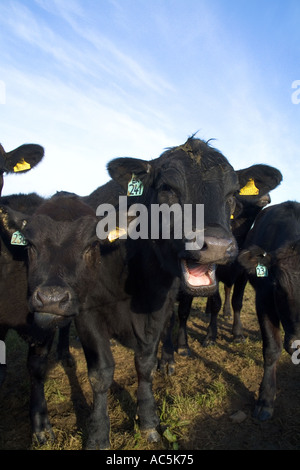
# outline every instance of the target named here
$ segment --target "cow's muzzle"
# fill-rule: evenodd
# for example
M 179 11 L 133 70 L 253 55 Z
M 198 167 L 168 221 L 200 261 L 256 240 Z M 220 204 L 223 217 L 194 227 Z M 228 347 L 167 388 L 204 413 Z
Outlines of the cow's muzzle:
M 209 228 L 206 231 L 198 250 L 187 250 L 181 254 L 182 282 L 182 286 L 183 290 L 196 296 L 205 296 L 213 294 L 217 288 L 217 280 L 215 274 L 216 265 L 224 265 L 234 261 L 238 253 L 238 248 L 235 238 L 229 233 L 227 233 L 218 228 Z
M 66 287 L 43 286 L 36 289 L 30 299 L 30 305 L 31 309 L 34 314 L 34 320 L 39 327 L 46 328 L 53 328 L 58 327 L 60 328 L 67 325 L 77 313 L 78 313 L 74 303 L 74 296 L 72 291 Z

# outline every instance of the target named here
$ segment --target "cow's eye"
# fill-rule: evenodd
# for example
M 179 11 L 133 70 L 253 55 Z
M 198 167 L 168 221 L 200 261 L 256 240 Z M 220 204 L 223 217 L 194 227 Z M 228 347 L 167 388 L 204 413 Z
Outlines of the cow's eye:
M 236 200 L 234 196 L 229 196 L 227 199 L 227 204 L 229 208 L 230 214 L 230 215 L 234 215 L 233 214 L 235 210 L 236 204 Z
M 90 254 L 95 251 L 98 246 L 98 241 L 94 241 L 94 242 L 86 247 L 84 251 L 84 254 Z
M 99 245 L 98 241 L 95 241 L 86 247 L 83 253 L 83 258 L 85 263 L 89 268 L 96 267 L 97 267 L 100 261 L 100 252 Z
M 27 249 L 28 255 L 30 259 L 32 259 L 37 256 L 37 250 L 35 246 L 35 245 L 30 242 L 28 242 Z
M 167 192 L 172 192 L 172 193 L 174 192 L 173 188 L 169 185 L 165 183 L 163 183 L 160 189 L 160 191 Z
M 178 194 L 176 190 L 173 187 L 166 183 L 164 183 L 160 186 L 158 194 L 158 201 L 159 203 L 163 203 L 172 204 L 178 202 Z

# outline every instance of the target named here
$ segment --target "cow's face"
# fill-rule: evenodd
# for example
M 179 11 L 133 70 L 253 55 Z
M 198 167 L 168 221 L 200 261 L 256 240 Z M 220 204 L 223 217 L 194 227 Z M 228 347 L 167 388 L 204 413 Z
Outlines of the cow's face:
M 183 289 L 195 295 L 208 295 L 214 291 L 216 287 L 215 268 L 217 264 L 224 264 L 233 260 L 237 253 L 237 246 L 230 229 L 230 219 L 235 207 L 234 193 L 239 189 L 237 177 L 233 169 L 223 155 L 198 139 L 189 139 L 185 145 L 169 150 L 157 159 L 150 162 L 136 159 L 124 158 L 116 159 L 109 163 L 108 168 L 111 176 L 126 189 L 130 186 L 133 178 L 137 181 L 138 196 L 128 197 L 128 203 L 141 203 L 147 207 L 149 216 L 149 225 L 153 224 L 151 209 L 153 205 L 179 206 L 182 216 L 182 237 L 176 237 L 174 228 L 176 219 L 171 217 L 171 235 L 168 239 L 160 238 L 152 239 L 150 231 L 151 244 L 154 248 L 164 267 L 176 275 L 181 276 Z M 204 205 L 204 224 L 200 227 L 196 222 L 196 206 Z M 191 216 L 185 225 L 184 221 L 188 204 L 192 209 Z M 163 234 L 163 220 L 158 233 Z M 198 242 L 198 249 L 196 244 L 191 244 L 193 240 Z
M 44 150 L 41 146 L 34 144 L 25 144 L 9 152 L 6 152 L 0 143 L 0 197 L 2 192 L 3 184 L 3 173 L 15 173 L 24 172 L 28 171 L 37 165 L 42 159 L 44 155 Z
M 232 231 L 237 241 L 240 249 L 243 245 L 246 237 L 254 221 L 262 209 L 269 204 L 270 204 L 271 200 L 269 192 L 276 188 L 280 183 L 282 179 L 282 176 L 279 170 L 268 165 L 261 164 L 257 165 L 253 165 L 250 167 L 236 171 L 239 181 L 240 188 L 235 197 L 236 201 L 236 208 L 233 214 L 231 224 Z
M 300 239 L 288 243 L 280 249 L 276 250 L 272 257 L 272 261 L 274 264 L 274 273 L 276 281 L 275 300 L 279 312 L 284 312 L 280 319 L 285 331 L 284 346 L 287 352 L 291 354 L 295 351 L 292 347 L 293 342 L 300 339 L 300 296 L 299 292 L 300 276 Z
M 33 313 L 36 324 L 44 328 L 62 327 L 66 325 L 73 317 L 79 313 L 80 292 L 86 292 L 97 278 L 95 272 L 99 266 L 100 256 L 99 240 L 96 235 L 96 226 L 97 220 L 94 213 L 89 207 L 73 198 L 63 198 L 43 204 L 34 215 L 28 217 L 2 207 L 1 221 L 11 238 L 13 232 L 17 238 L 23 236 L 20 243 L 25 245 L 28 253 L 28 296 L 29 310 Z

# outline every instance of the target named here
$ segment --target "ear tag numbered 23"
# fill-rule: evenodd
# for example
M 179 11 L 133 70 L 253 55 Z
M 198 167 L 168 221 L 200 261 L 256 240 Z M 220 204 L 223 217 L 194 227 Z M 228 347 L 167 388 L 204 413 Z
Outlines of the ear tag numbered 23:
M 267 267 L 259 263 L 258 264 L 256 267 L 256 276 L 259 277 L 268 277 L 268 271 Z
M 14 245 L 21 246 L 25 246 L 28 244 L 24 236 L 20 231 L 15 231 L 17 232 L 14 232 L 11 238 L 11 244 Z
M 132 177 L 128 184 L 128 187 L 127 196 L 142 196 L 144 187 L 142 181 L 137 178 L 136 175 L 132 174 Z

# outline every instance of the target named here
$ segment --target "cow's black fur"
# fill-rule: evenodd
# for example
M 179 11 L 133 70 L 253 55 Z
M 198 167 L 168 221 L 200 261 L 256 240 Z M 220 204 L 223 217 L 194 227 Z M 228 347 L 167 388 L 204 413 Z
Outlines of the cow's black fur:
M 107 415 L 107 392 L 113 380 L 114 362 L 110 347 L 110 338 L 115 337 L 124 345 L 134 350 L 138 381 L 137 402 L 141 430 L 147 432 L 149 439 L 158 440 L 157 426 L 159 422 L 152 390 L 152 373 L 156 366 L 158 344 L 170 317 L 171 307 L 177 294 L 182 273 L 182 262 L 202 265 L 205 272 L 209 263 L 226 263 L 236 256 L 236 243 L 230 232 L 230 215 L 233 210 L 233 195 L 238 187 L 236 174 L 223 155 L 197 139 L 189 139 L 184 145 L 168 150 L 159 158 L 150 162 L 127 158 L 113 160 L 108 166 L 109 173 L 118 184 L 112 183 L 105 184 L 106 200 L 116 201 L 122 187 L 125 191 L 133 173 L 144 183 L 144 192 L 139 198 L 129 198 L 129 204 L 140 202 L 148 208 L 154 203 L 205 204 L 209 209 L 205 214 L 205 244 L 200 250 L 186 250 L 185 240 L 120 239 L 111 244 L 97 240 L 95 230 L 97 222 L 94 211 L 76 196 L 57 196 L 40 207 L 35 215 L 29 218 L 23 232 L 29 243 L 29 265 L 28 269 L 29 303 L 37 324 L 44 325 L 64 323 L 71 313 L 76 314 L 75 322 L 86 357 L 90 381 L 94 396 L 94 405 L 88 429 L 87 448 L 107 448 L 109 444 L 109 419 Z M 191 290 L 201 292 L 216 288 L 210 277 L 208 285 L 193 285 Z M 102 202 L 101 188 L 92 195 L 94 208 L 97 201 Z M 10 212 L 11 222 L 17 223 L 17 218 Z M 183 285 L 186 289 L 190 289 L 188 279 Z M 74 217 L 65 216 L 71 211 Z
M 285 332 L 284 345 L 287 352 L 291 354 L 296 350 L 291 347 L 294 340 L 300 340 L 300 297 L 299 293 L 300 273 L 300 203 L 288 201 L 284 203 L 271 206 L 260 213 L 247 237 L 244 250 L 239 254 L 239 260 L 248 273 L 250 281 L 256 292 L 256 309 L 261 331 L 263 343 L 264 373 L 254 414 L 261 420 L 266 420 L 272 416 L 274 409 L 274 402 L 276 391 L 276 365 L 280 355 L 282 347 L 280 324 Z M 257 277 L 256 270 L 258 262 L 268 269 L 268 275 L 264 277 Z

